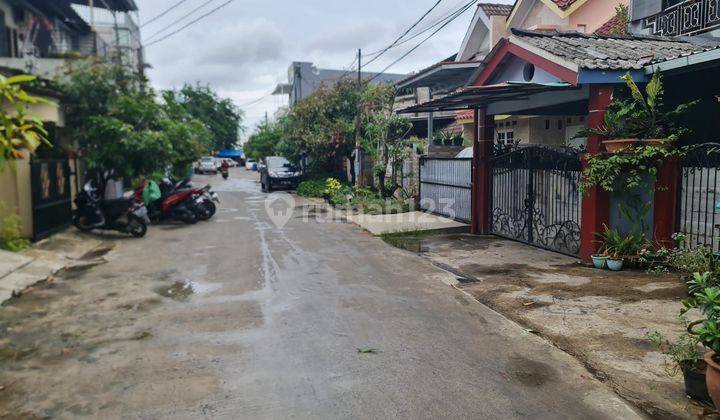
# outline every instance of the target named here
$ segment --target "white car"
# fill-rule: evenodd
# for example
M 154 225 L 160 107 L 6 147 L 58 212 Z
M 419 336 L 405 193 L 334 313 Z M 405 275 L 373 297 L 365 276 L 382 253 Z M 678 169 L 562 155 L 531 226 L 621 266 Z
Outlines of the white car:
M 218 168 L 215 159 L 212 157 L 203 157 L 199 162 L 197 172 L 200 174 L 205 174 L 209 173 L 214 175 L 218 173 Z
M 253 159 L 248 158 L 245 163 L 245 166 L 246 170 L 253 170 L 253 167 L 257 167 L 257 162 Z

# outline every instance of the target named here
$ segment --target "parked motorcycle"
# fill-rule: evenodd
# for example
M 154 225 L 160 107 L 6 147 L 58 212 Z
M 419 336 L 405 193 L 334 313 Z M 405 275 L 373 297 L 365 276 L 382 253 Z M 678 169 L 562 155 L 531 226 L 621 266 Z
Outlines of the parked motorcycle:
M 113 230 L 128 233 L 137 238 L 143 237 L 147 232 L 147 226 L 150 222 L 147 209 L 143 203 L 132 198 L 126 199 L 107 200 L 103 198 L 101 192 L 92 186 L 92 183 L 87 183 L 82 191 L 78 193 L 75 199 L 76 209 L 73 215 L 73 223 L 80 230 L 86 232 L 97 229 L 106 230 Z
M 205 209 L 198 206 L 193 198 L 195 191 L 194 189 L 177 190 L 169 180 L 163 180 L 160 184 L 161 197 L 148 204 L 148 209 L 149 217 L 152 221 L 156 222 L 164 220 L 178 220 L 188 224 L 195 224 L 200 219 L 197 215 L 206 213 Z M 142 197 L 142 192 L 146 186 L 144 182 L 136 191 L 136 196 Z
M 164 187 L 171 191 L 170 183 L 172 183 L 174 190 L 180 192 L 178 191 L 194 190 L 193 197 L 197 205 L 205 209 L 207 212 L 198 212 L 198 220 L 208 220 L 215 215 L 217 208 L 215 203 L 219 203 L 219 199 L 218 194 L 211 190 L 211 186 L 209 184 L 201 188 L 195 188 L 188 179 L 177 182 L 170 180 Z

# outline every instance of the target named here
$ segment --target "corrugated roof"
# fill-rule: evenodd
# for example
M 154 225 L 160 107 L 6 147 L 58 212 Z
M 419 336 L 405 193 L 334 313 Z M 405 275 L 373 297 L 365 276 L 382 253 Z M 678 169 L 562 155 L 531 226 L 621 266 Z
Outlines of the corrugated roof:
M 516 39 L 529 45 L 546 51 L 550 54 L 576 64 L 581 68 L 592 69 L 625 70 L 640 69 L 649 64 L 682 57 L 717 48 L 719 44 L 709 45 L 699 45 L 690 41 L 663 37 L 628 35 L 610 35 L 586 34 L 575 32 L 562 32 L 558 31 L 546 32 L 513 29 L 512 33 Z
M 478 6 L 487 16 L 509 16 L 513 8 L 513 5 L 509 4 L 485 3 L 479 3 Z

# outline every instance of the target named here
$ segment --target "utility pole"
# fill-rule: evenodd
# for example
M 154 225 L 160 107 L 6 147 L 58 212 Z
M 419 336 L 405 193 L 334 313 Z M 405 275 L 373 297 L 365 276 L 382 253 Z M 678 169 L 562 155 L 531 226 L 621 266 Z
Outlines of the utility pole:
M 97 56 L 97 35 L 95 31 L 95 21 L 94 4 L 94 0 L 88 0 L 88 3 L 90 15 L 90 22 L 92 41 L 93 39 L 92 53 Z
M 361 49 L 358 49 L 358 54 L 357 58 L 358 66 L 357 74 L 358 90 L 358 106 L 356 118 L 355 137 L 355 171 L 357 175 L 356 180 L 356 186 L 363 186 L 364 175 L 363 166 L 362 151 L 361 153 L 360 139 L 361 107 L 362 105 L 360 100 L 362 92 L 362 76 L 361 72 L 362 68 L 362 62 L 361 64 L 362 56 Z
M 115 41 L 115 46 L 117 57 L 118 66 L 122 64 L 122 55 L 120 47 L 120 38 L 118 22 L 117 17 L 117 12 L 113 10 L 112 14 L 113 16 L 114 23 Z

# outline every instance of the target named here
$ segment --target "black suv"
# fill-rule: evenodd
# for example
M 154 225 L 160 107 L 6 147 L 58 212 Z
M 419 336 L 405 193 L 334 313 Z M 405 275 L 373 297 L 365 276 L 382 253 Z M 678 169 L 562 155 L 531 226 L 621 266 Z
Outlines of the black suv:
M 264 163 L 260 169 L 260 174 L 261 188 L 263 192 L 270 192 L 275 189 L 296 189 L 301 175 L 299 169 L 283 157 L 273 156 L 264 158 Z

